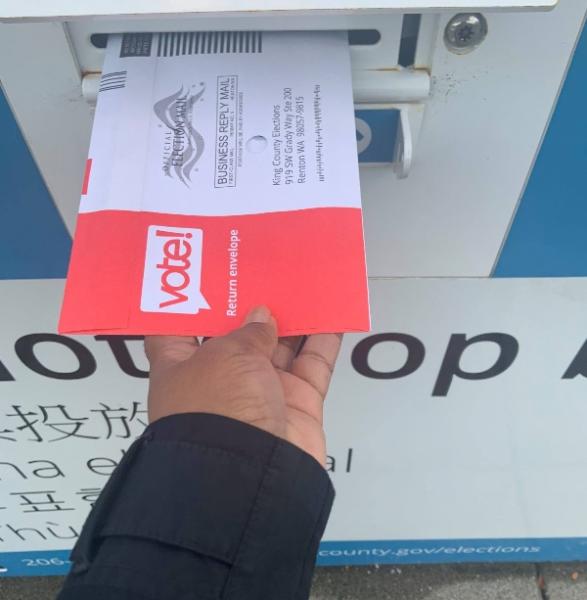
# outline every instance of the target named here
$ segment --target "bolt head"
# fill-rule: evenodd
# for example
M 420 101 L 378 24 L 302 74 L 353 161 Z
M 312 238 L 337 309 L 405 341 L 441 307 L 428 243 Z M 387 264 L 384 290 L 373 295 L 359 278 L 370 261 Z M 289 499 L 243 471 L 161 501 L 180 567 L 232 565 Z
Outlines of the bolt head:
M 447 47 L 450 51 L 456 54 L 465 54 L 470 52 L 479 47 L 486 37 L 488 33 L 488 26 L 486 18 L 481 13 L 461 13 L 454 16 L 448 23 L 445 29 L 444 39 Z

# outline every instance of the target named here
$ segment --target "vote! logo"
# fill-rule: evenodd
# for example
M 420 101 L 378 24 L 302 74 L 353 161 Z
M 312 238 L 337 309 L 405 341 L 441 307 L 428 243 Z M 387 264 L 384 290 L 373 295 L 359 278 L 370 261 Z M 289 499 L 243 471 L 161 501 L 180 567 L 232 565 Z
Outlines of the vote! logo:
M 141 300 L 141 310 L 145 312 L 161 312 L 183 314 L 197 314 L 200 309 L 209 309 L 210 307 L 200 291 L 203 235 L 201 229 L 175 228 L 153 225 L 148 228 L 145 262 Z

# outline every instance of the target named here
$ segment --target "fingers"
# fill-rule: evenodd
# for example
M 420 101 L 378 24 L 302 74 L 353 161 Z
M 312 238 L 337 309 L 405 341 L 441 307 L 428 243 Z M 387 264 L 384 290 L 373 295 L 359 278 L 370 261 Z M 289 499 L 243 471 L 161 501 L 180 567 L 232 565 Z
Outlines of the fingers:
M 194 337 L 174 336 L 145 336 L 145 351 L 152 370 L 166 367 L 189 359 L 196 351 L 199 346 L 198 340 Z
M 308 337 L 298 355 L 293 361 L 291 371 L 292 374 L 307 382 L 324 398 L 328 389 L 342 340 L 342 334 L 316 334 Z
M 293 336 L 280 338 L 272 358 L 272 362 L 274 367 L 285 371 L 289 371 L 293 360 L 297 353 L 303 340 L 303 336 Z
M 262 306 L 253 309 L 246 318 L 243 326 L 239 329 L 229 334 L 226 338 L 240 345 L 246 351 L 250 350 L 258 352 L 270 359 L 274 353 L 278 343 L 276 322 L 267 307 Z

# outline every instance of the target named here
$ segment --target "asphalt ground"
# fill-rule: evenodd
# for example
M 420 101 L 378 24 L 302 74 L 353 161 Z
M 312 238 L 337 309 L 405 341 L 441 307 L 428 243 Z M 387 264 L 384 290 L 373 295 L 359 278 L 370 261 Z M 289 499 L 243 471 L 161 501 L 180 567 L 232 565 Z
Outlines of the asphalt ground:
M 323 568 L 317 568 L 311 597 L 312 600 L 520 600 L 587 600 L 587 563 L 570 563 L 569 564 L 467 565 L 386 566 Z M 36 578 L 0 578 L 0 600 L 52 600 L 60 589 L 62 577 L 40 577 Z

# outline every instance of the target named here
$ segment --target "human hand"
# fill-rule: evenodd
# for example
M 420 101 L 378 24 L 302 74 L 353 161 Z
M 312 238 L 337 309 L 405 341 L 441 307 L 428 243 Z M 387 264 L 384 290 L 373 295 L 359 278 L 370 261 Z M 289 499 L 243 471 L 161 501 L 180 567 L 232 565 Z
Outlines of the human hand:
M 250 312 L 242 327 L 225 336 L 211 339 L 200 346 L 196 338 L 171 336 L 149 336 L 145 338 L 145 349 L 151 366 L 149 392 L 149 416 L 150 422 L 173 414 L 193 412 L 213 413 L 236 419 L 267 431 L 292 443 L 311 455 L 323 465 L 326 461 L 326 450 L 323 426 L 323 404 L 340 347 L 342 334 L 319 334 L 308 336 L 303 343 L 303 337 L 278 338 L 275 321 L 266 307 L 259 307 Z

